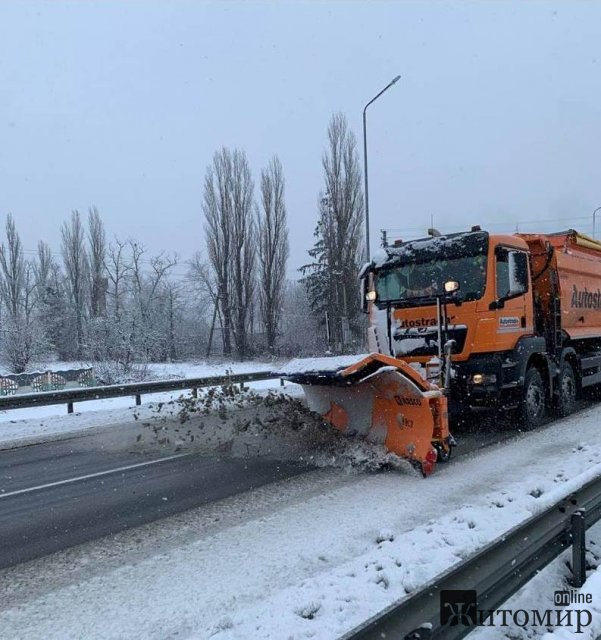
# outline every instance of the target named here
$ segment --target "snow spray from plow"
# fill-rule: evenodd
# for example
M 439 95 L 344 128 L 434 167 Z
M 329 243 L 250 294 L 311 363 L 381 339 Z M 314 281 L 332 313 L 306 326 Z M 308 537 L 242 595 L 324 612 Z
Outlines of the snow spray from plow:
M 408 460 L 426 476 L 434 470 L 437 461 L 447 461 L 453 442 L 448 426 L 447 399 L 442 390 L 422 377 L 418 371 L 402 360 L 385 355 L 373 353 L 365 356 L 351 356 L 339 358 L 322 358 L 311 360 L 293 360 L 279 373 L 283 378 L 302 385 L 310 409 L 321 415 L 324 420 L 346 435 L 361 437 L 374 444 L 382 444 L 391 452 Z

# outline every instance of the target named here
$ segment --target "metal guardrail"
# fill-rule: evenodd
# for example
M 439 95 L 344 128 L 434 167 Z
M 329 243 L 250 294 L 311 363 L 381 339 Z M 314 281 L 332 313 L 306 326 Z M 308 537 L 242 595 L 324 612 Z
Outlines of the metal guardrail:
M 61 404 L 67 404 L 69 414 L 73 412 L 74 403 L 79 402 L 130 396 L 135 397 L 137 405 L 141 404 L 141 396 L 147 394 L 190 389 L 194 392 L 200 388 L 230 384 L 244 384 L 262 380 L 279 379 L 278 375 L 270 371 L 259 371 L 250 373 L 169 380 L 165 380 L 71 389 L 24 394 L 4 397 L 0 397 L 0 410 L 4 410 Z
M 571 544 L 573 551 L 572 563 L 575 587 L 581 587 L 585 579 L 585 530 L 601 519 L 601 476 L 589 482 L 571 495 L 512 529 L 454 568 L 436 578 L 414 595 L 391 606 L 343 636 L 340 640 L 381 640 L 387 638 L 397 640 L 419 640 L 439 638 L 454 640 L 464 637 L 476 628 L 462 625 L 442 626 L 440 619 L 440 595 L 443 590 L 476 590 L 478 610 L 495 610 Z

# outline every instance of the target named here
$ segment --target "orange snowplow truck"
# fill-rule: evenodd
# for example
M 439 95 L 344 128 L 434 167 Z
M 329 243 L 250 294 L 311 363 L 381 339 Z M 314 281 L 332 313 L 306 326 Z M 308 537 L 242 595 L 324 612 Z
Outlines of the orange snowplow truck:
M 495 235 L 473 226 L 472 231 L 406 242 L 398 241 L 381 249 L 361 274 L 365 313 L 369 314 L 368 342 L 370 351 L 390 355 L 410 363 L 429 378 L 443 380 L 447 389 L 450 415 L 455 417 L 477 407 L 512 410 L 525 426 L 535 426 L 543 420 L 547 407 L 562 417 L 574 410 L 576 398 L 582 388 L 601 382 L 601 243 L 573 230 L 547 234 Z

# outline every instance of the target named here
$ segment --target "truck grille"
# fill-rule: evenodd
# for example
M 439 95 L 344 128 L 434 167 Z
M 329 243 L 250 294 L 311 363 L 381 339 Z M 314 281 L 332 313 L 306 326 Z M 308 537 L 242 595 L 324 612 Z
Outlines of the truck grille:
M 394 356 L 401 358 L 411 356 L 429 356 L 438 355 L 439 351 L 438 342 L 438 329 L 435 327 L 398 329 L 393 333 L 393 346 Z M 448 332 L 442 332 L 443 347 L 446 339 L 451 339 L 457 343 L 453 353 L 461 353 L 464 347 L 467 334 L 467 327 L 464 325 L 449 325 Z

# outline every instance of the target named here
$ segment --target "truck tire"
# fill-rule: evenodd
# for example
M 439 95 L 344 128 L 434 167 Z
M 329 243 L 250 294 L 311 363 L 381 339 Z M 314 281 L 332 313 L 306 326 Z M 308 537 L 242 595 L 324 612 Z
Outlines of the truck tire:
M 558 396 L 557 396 L 555 410 L 558 416 L 563 417 L 570 415 L 574 411 L 576 406 L 577 386 L 576 379 L 572 365 L 568 362 L 564 361 L 561 367 L 557 383 Z
M 533 366 L 527 370 L 524 382 L 523 395 L 517 413 L 517 417 L 519 422 L 517 426 L 525 430 L 531 429 L 540 425 L 545 417 L 546 403 L 546 392 L 544 383 L 539 370 Z

